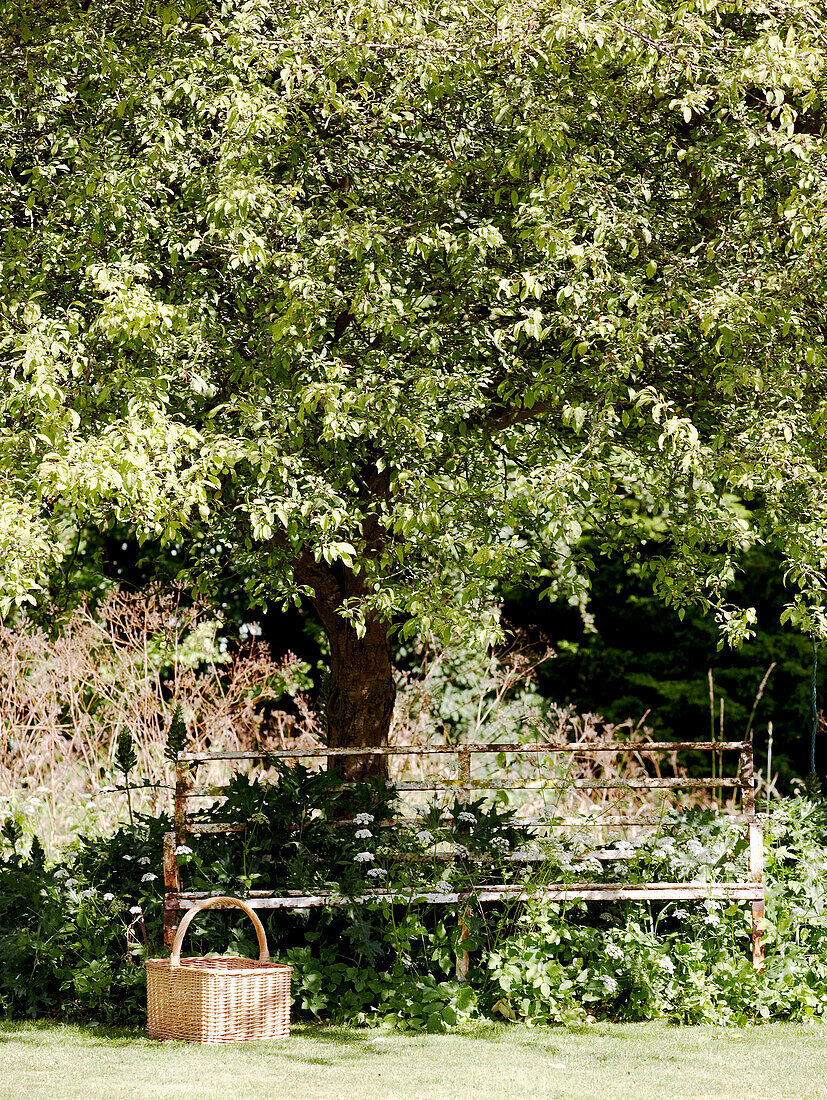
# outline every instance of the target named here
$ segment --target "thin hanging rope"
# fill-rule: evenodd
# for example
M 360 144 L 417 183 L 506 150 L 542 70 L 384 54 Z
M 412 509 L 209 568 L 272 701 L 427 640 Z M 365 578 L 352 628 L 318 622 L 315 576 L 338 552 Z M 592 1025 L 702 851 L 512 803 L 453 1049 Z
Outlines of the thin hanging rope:
M 816 755 L 815 753 L 818 718 L 817 678 L 818 656 L 817 644 L 815 635 L 811 635 L 812 648 L 813 652 L 812 675 L 812 720 L 810 766 L 811 773 L 815 773 L 816 769 Z

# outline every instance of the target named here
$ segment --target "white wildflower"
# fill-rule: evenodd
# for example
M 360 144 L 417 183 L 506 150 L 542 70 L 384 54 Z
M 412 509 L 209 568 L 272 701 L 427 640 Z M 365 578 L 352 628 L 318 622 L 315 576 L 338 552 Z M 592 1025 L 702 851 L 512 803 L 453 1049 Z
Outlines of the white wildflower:
M 504 852 L 509 849 L 509 843 L 507 839 L 502 837 L 493 837 L 490 842 L 490 847 L 497 851 Z
M 368 839 L 372 837 L 372 832 L 368 829 L 364 828 L 356 831 L 355 836 L 356 839 Z
M 184 844 L 177 846 L 175 850 L 175 855 L 192 855 L 193 851 L 188 845 Z
M 689 839 L 686 845 L 686 848 L 689 854 L 694 858 L 699 860 L 706 856 L 707 851 L 703 844 L 694 837 Z
M 142 876 L 141 881 L 143 883 L 147 883 L 152 882 L 156 880 L 158 876 L 152 872 L 148 872 Z
M 582 860 L 578 866 L 581 871 L 588 872 L 601 873 L 603 869 L 603 866 L 601 861 L 595 857 L 587 857 Z
M 458 822 L 463 822 L 472 824 L 476 824 L 477 819 L 474 814 L 466 811 L 458 813 L 456 820 Z
M 617 959 L 622 959 L 624 956 L 624 950 L 618 945 L 610 942 L 605 949 L 605 953 L 608 958 Z
M 368 825 L 374 820 L 374 816 L 372 814 L 365 812 L 361 812 L 354 817 L 354 823 L 358 825 Z
M 78 881 L 74 878 L 68 878 L 65 883 L 65 886 L 69 889 L 76 887 L 78 885 Z
M 53 877 L 58 880 L 60 880 L 68 877 L 68 873 L 64 868 L 59 868 L 53 872 Z
M 142 909 L 140 905 L 135 905 L 130 908 L 129 913 L 138 916 L 142 915 Z
M 356 854 L 353 858 L 355 862 L 368 862 L 373 860 L 373 855 L 369 852 L 363 851 Z
M 251 822 L 257 824 L 266 825 L 268 821 L 267 816 L 263 812 L 259 811 L 251 816 Z
M 416 837 L 419 842 L 426 845 L 431 845 L 434 841 L 434 835 L 429 831 L 424 829 L 417 832 Z
M 689 918 L 689 913 L 686 909 L 680 908 L 675 911 L 675 915 L 676 919 L 680 920 L 684 920 Z
M 137 861 L 141 864 L 145 865 L 150 863 L 151 861 L 149 857 L 147 856 L 143 856 Z
M 671 958 L 667 956 L 662 956 L 659 960 L 659 966 L 663 969 L 670 973 L 675 973 L 675 966 Z
M 602 978 L 604 989 L 608 994 L 613 994 L 617 992 L 618 988 L 618 983 L 613 977 L 604 975 Z
M 669 852 L 674 851 L 675 843 L 671 837 L 660 837 L 657 842 L 657 847 L 665 852 Z
M 625 854 L 632 853 L 634 850 L 633 845 L 629 842 L 625 840 L 616 841 L 615 847 L 616 853 Z
M 704 923 L 713 926 L 717 926 L 721 923 L 721 919 L 719 915 L 715 913 L 708 913 L 704 918 Z
M 385 876 L 386 873 L 384 869 L 377 867 L 372 867 L 367 872 L 367 876 L 373 878 L 379 878 Z
M 114 900 L 114 893 L 108 892 L 102 895 L 104 901 L 109 902 Z

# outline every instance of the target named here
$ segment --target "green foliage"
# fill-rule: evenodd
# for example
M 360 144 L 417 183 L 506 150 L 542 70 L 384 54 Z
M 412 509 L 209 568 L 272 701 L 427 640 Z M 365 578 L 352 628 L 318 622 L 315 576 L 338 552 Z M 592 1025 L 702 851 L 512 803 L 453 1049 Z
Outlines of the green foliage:
M 807 797 L 814 801 L 818 800 L 822 797 L 821 786 L 821 782 L 819 776 L 813 772 L 807 774 L 805 781 L 805 788 Z
M 537 670 L 547 668 L 554 653 L 548 648 L 532 647 L 523 633 L 517 631 L 505 647 L 475 647 L 456 645 L 435 650 L 420 641 L 416 646 L 397 646 L 396 663 L 401 670 L 396 702 L 397 724 L 416 732 L 417 736 L 427 741 L 435 739 L 451 744 L 509 740 L 517 729 L 541 725 L 548 704 L 536 688 Z
M 783 615 L 803 630 L 823 634 L 824 427 L 822 310 L 824 271 L 824 4 L 638 0 L 578 5 L 444 1 L 412 5 L 216 0 L 176 8 L 150 0 L 94 0 L 60 9 L 12 7 L 0 31 L 10 62 L 0 97 L 3 250 L 0 541 L 4 570 L 0 610 L 36 599 L 55 564 L 70 556 L 78 527 L 125 523 L 143 539 L 189 546 L 187 576 L 206 585 L 232 568 L 257 602 L 302 600 L 335 579 L 337 611 L 360 630 L 375 617 L 446 637 L 496 635 L 492 581 L 534 573 L 543 553 L 551 556 L 549 591 L 582 602 L 594 555 L 615 551 L 643 567 L 665 605 L 713 607 L 722 636 L 737 644 L 754 631 L 754 609 L 727 604 L 726 589 L 743 546 L 774 543 L 795 595 Z M 579 547 L 584 530 L 593 536 L 593 553 Z
M 736 650 L 717 651 L 718 633 L 710 617 L 690 612 L 681 622 L 676 614 L 666 612 L 643 576 L 617 556 L 601 560 L 596 566 L 586 619 L 563 601 L 543 605 L 535 593 L 512 588 L 505 590 L 504 617 L 530 631 L 538 630 L 554 640 L 556 659 L 542 664 L 537 673 L 537 690 L 544 698 L 573 706 L 578 713 L 594 713 L 615 724 L 631 718 L 655 730 L 658 739 L 693 740 L 712 736 L 738 739 L 745 735 L 760 684 L 770 665 L 774 665 L 752 720 L 756 769 L 766 776 L 767 724 L 773 722 L 773 773 L 779 772 L 778 792 L 793 793 L 790 780 L 807 775 L 810 754 L 812 649 L 809 639 L 778 624 L 786 596 L 777 559 L 763 551 L 754 551 L 743 557 L 730 597 L 757 607 L 759 629 L 756 637 Z M 827 693 L 827 680 L 820 668 L 817 683 L 820 699 Z M 715 687 L 711 714 L 708 673 L 711 669 Z
M 823 807 L 800 799 L 774 804 L 772 816 L 765 818 L 767 899 L 765 926 L 767 969 L 762 976 L 753 971 L 749 958 L 749 910 L 742 904 L 711 902 L 639 906 L 611 905 L 586 917 L 584 903 L 528 905 L 518 918 L 514 932 L 500 942 L 487 958 L 487 982 L 480 998 L 481 1009 L 506 1018 L 545 1022 L 568 1020 L 584 1012 L 624 1019 L 666 1018 L 675 1022 L 743 1024 L 753 1019 L 805 1018 L 827 1014 L 827 917 L 824 910 L 824 884 L 827 879 L 827 816 Z M 735 869 L 727 858 L 711 864 L 717 848 L 732 846 L 724 835 L 725 824 L 709 816 L 688 819 L 672 841 L 675 860 L 668 873 L 691 867 L 691 877 L 708 877 L 713 865 L 728 879 Z M 704 852 L 692 855 L 692 844 L 702 847 Z
M 371 1026 L 383 1025 L 408 1030 L 443 1031 L 467 1022 L 476 1016 L 476 993 L 472 987 L 448 978 L 450 965 L 431 973 L 422 962 L 412 973 L 411 958 L 411 940 L 415 937 L 428 953 L 438 955 L 440 942 L 450 942 L 450 936 L 443 921 L 438 919 L 430 932 L 425 929 L 418 914 L 408 913 L 396 924 L 369 912 L 367 918 L 376 922 L 378 934 L 384 931 L 384 940 L 376 945 L 385 952 L 374 957 L 371 966 L 360 953 L 350 957 L 334 939 L 336 925 L 308 934 L 309 946 L 290 947 L 284 954 L 284 960 L 294 967 L 293 978 L 294 1003 L 298 1011 L 319 1019 L 338 1019 Z M 406 935 L 409 948 L 398 961 L 386 970 L 381 967 L 394 954 L 398 941 Z M 352 935 L 351 940 L 358 951 L 358 938 Z
M 223 803 L 201 813 L 203 821 L 246 824 L 241 838 L 236 834 L 206 834 L 191 838 L 179 855 L 189 889 L 246 893 L 265 884 L 278 889 L 328 890 L 343 897 L 357 895 L 370 887 L 439 888 L 454 890 L 488 875 L 491 881 L 510 881 L 520 869 L 503 861 L 509 853 L 530 841 L 528 830 L 515 822 L 513 812 L 482 800 L 422 807 L 415 818 L 401 823 L 392 823 L 397 807 L 397 792 L 382 779 L 344 788 L 336 775 L 326 772 L 314 772 L 276 760 L 266 783 L 236 773 Z
M 169 725 L 164 751 L 165 758 L 174 765 L 177 763 L 179 753 L 185 750 L 188 740 L 188 734 L 181 704 L 178 703 L 173 712 Z
M 131 732 L 127 729 L 123 729 L 118 736 L 115 757 L 117 766 L 124 775 L 124 786 L 126 793 L 130 824 L 134 822 L 130 785 L 130 774 L 138 764 L 138 759 Z
M 47 800 L 43 797 L 49 792 L 44 788 L 38 788 L 33 791 L 0 796 L 0 836 L 11 849 L 13 854 L 22 854 L 27 850 L 41 843 L 36 831 L 43 825 L 44 806 Z
M 183 854 L 186 878 L 192 889 L 248 891 L 263 882 L 301 889 L 332 887 L 346 892 L 357 891 L 370 881 L 367 864 L 353 859 L 366 847 L 357 834 L 360 827 L 343 823 L 354 819 L 379 823 L 392 816 L 397 794 L 382 778 L 354 786 L 342 786 L 340 777 L 331 772 L 312 772 L 300 765 L 289 767 L 277 760 L 272 767 L 272 777 L 278 776 L 278 783 L 260 782 L 238 772 L 233 776 L 225 800 L 217 807 L 203 812 L 204 821 L 247 824 L 241 842 L 234 835 L 211 834 L 191 839 L 194 850 Z
M 77 850 L 56 866 L 47 866 L 40 843 L 34 842 L 27 857 L 17 854 L 0 859 L 0 1014 L 16 1016 L 70 1015 L 103 1018 L 114 1022 L 139 1021 L 145 1013 L 145 977 L 142 963 L 146 953 L 159 954 L 162 925 L 161 839 L 170 822 L 160 819 L 142 819 L 105 840 L 82 841 Z M 147 947 L 138 931 L 144 923 L 151 936 Z
M 12 850 L 16 853 L 18 843 L 23 838 L 23 827 L 12 817 L 7 817 L 3 823 L 0 833 L 5 841 L 11 846 Z
M 526 849 L 525 838 L 498 807 L 454 805 L 447 825 L 430 810 L 415 825 L 383 840 L 380 816 L 390 811 L 392 792 L 377 783 L 335 792 L 317 775 L 299 772 L 282 799 L 250 783 L 235 786 L 236 809 L 253 813 L 250 839 L 201 835 L 179 854 L 186 886 L 242 895 L 253 887 L 286 885 L 338 887 L 341 904 L 328 909 L 264 914 L 272 953 L 294 966 L 294 1010 L 298 1016 L 439 1032 L 480 1017 L 546 1023 L 598 1017 L 739 1024 L 758 1019 L 804 1018 L 827 1015 L 827 913 L 824 902 L 827 873 L 827 806 L 800 799 L 776 802 L 764 818 L 767 903 L 765 926 L 767 972 L 756 975 L 749 960 L 750 911 L 742 903 L 700 902 L 649 904 L 547 902 L 532 884 L 602 878 L 633 882 L 656 878 L 730 881 L 745 874 L 743 830 L 704 810 L 665 816 L 660 828 L 647 837 L 615 842 L 622 860 L 608 866 L 577 853 L 579 841 L 545 845 L 546 872 L 527 877 L 523 901 L 454 907 L 381 901 L 355 906 L 347 898 L 372 885 L 466 888 L 492 874 L 500 881 L 518 844 Z M 0 1010 L 11 1015 L 69 1013 L 140 1024 L 144 1015 L 142 957 L 160 953 L 163 909 L 160 843 L 170 821 L 143 817 L 108 838 L 83 839 L 61 864 L 50 868 L 36 843 L 27 857 L 15 852 L 0 861 Z M 252 930 L 243 915 L 207 913 L 193 922 L 186 950 L 193 955 L 218 950 L 252 954 L 256 948 Z M 467 984 L 453 978 L 457 950 L 472 953 Z M 457 852 L 448 863 L 433 859 L 433 851 L 450 840 Z M 395 856 L 432 855 L 417 863 L 389 858 L 392 843 Z M 363 815 L 354 825 L 341 817 L 344 810 Z
M 128 782 L 129 775 L 137 765 L 138 759 L 135 750 L 133 737 L 129 730 L 125 729 L 119 733 L 117 741 L 115 756 L 116 764 Z

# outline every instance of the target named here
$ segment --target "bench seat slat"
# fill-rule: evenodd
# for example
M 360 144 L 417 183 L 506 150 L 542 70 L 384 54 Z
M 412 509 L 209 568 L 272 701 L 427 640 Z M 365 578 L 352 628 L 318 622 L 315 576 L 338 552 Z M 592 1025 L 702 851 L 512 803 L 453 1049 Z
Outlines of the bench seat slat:
M 284 896 L 274 896 L 266 891 L 253 891 L 245 901 L 251 908 L 272 909 L 306 908 L 382 902 L 456 904 L 468 901 L 484 902 L 511 898 L 528 900 L 539 897 L 549 900 L 652 901 L 683 900 L 764 900 L 764 889 L 761 883 L 718 883 L 689 882 L 652 884 L 594 883 L 550 884 L 532 889 L 520 884 L 481 886 L 473 890 L 460 892 L 371 890 L 349 897 L 321 892 L 317 894 L 302 894 L 298 892 Z M 188 909 L 212 894 L 192 891 L 169 896 L 166 907 L 176 910 Z
M 567 818 L 556 820 L 547 820 L 535 817 L 525 818 L 518 817 L 515 822 L 520 826 L 540 828 L 567 828 L 621 826 L 627 828 L 645 826 L 668 827 L 670 823 L 661 816 L 595 816 L 593 817 Z M 183 832 L 190 834 L 244 832 L 248 826 L 244 824 L 212 824 L 192 823 L 188 821 L 184 823 Z M 389 828 L 407 825 L 419 825 L 418 818 L 398 818 L 394 821 L 386 820 L 373 823 L 373 828 Z M 746 824 L 754 820 L 754 815 L 738 813 L 725 814 L 721 813 L 718 819 L 737 824 Z M 353 822 L 348 820 L 329 822 L 334 827 L 352 826 Z

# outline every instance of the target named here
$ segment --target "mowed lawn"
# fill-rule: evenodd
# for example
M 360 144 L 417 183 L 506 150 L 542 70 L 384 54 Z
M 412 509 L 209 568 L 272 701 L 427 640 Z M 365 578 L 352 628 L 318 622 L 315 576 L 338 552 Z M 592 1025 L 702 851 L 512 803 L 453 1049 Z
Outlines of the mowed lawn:
M 402 1034 L 375 1030 L 297 1026 L 289 1040 L 221 1047 L 155 1042 L 138 1033 L 42 1022 L 0 1023 L 0 1098 L 114 1099 L 121 1098 L 186 1097 L 249 1100 L 271 1097 L 322 1100 L 467 1097 L 512 1100 L 554 1098 L 646 1100 L 666 1097 L 725 1100 L 821 1100 L 827 1096 L 827 1025 L 773 1024 L 747 1028 L 671 1027 L 661 1024 L 596 1024 L 585 1028 L 530 1028 L 496 1025 L 457 1035 Z

